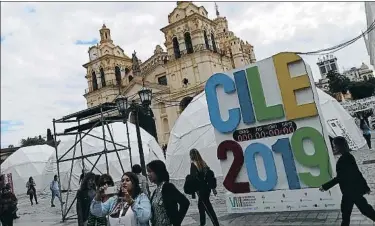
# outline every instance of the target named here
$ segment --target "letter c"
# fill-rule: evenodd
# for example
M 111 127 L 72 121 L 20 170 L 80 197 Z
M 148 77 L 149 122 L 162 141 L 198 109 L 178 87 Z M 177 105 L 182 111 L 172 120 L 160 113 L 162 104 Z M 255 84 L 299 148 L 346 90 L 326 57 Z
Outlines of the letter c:
M 237 127 L 241 119 L 240 113 L 240 109 L 238 108 L 229 109 L 229 117 L 227 121 L 223 121 L 220 114 L 220 110 L 216 90 L 217 86 L 222 85 L 224 89 L 224 92 L 228 94 L 236 91 L 235 83 L 230 77 L 222 73 L 216 73 L 209 78 L 206 83 L 205 87 L 205 91 L 208 108 L 210 119 L 212 124 L 219 132 L 224 133 L 229 133 L 234 131 Z

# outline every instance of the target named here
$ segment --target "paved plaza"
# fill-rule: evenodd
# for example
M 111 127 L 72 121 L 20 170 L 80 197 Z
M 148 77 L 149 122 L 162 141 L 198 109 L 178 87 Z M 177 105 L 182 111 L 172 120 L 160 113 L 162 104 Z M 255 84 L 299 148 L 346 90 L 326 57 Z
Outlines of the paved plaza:
M 212 196 L 211 199 L 220 221 L 221 225 L 236 225 L 234 226 L 251 225 L 259 226 L 268 225 L 340 225 L 341 217 L 339 210 L 331 211 L 313 211 L 293 212 L 271 213 L 235 214 L 227 214 L 224 200 L 220 194 L 224 194 L 224 189 L 221 185 L 218 189 L 219 193 L 217 197 Z M 38 205 L 31 206 L 26 196 L 19 197 L 19 214 L 21 218 L 15 221 L 15 226 L 30 226 L 65 225 L 70 226 L 77 225 L 76 220 L 68 221 L 61 224 L 61 216 L 60 207 L 51 208 L 49 203 L 50 195 L 42 195 L 38 198 L 40 202 Z M 373 193 L 366 197 L 371 205 L 375 206 L 375 162 L 370 160 L 375 160 L 375 152 L 365 149 L 353 152 L 359 166 L 370 186 Z M 197 206 L 197 200 L 191 200 L 191 205 L 183 224 L 187 226 L 195 226 L 199 225 L 199 216 Z M 367 219 L 355 208 L 352 215 L 351 221 L 351 225 L 367 225 L 375 226 L 375 224 Z M 173 182 L 182 190 L 183 181 Z M 222 185 L 222 178 L 219 178 L 218 184 Z M 207 226 L 212 224 L 207 217 Z M 75 204 L 72 209 L 74 214 Z M 55 200 L 56 205 L 59 200 Z

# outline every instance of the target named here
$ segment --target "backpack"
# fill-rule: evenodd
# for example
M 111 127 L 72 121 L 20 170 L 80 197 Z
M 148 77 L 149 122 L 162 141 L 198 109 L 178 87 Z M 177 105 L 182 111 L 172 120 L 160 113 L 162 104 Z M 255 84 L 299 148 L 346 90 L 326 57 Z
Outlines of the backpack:
M 189 175 L 186 176 L 184 185 L 183 190 L 184 188 L 184 193 L 189 195 L 193 195 L 194 193 L 198 191 L 198 186 L 199 186 L 197 178 L 189 174 Z
M 207 169 L 204 176 L 204 180 L 209 188 L 212 189 L 216 189 L 217 185 L 217 180 L 216 180 L 214 172 L 209 168 L 207 168 Z

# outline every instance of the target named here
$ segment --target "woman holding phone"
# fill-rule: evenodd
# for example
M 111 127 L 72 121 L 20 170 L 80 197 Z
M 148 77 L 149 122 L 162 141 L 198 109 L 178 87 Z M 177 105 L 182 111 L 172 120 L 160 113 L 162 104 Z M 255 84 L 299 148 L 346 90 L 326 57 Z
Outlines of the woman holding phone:
M 38 204 L 36 192 L 36 185 L 34 181 L 33 177 L 29 177 L 29 179 L 27 183 L 26 182 L 27 194 L 28 196 L 29 194 L 31 205 L 33 205 L 33 197 L 35 200 L 36 204 Z
M 106 185 L 99 188 L 91 204 L 90 211 L 94 216 L 101 217 L 109 215 L 108 222 L 110 226 L 118 226 L 122 225 L 131 226 L 148 226 L 151 215 L 151 206 L 150 201 L 146 195 L 142 193 L 139 184 L 138 176 L 131 172 L 126 172 L 122 177 L 120 190 L 116 196 L 109 198 L 106 202 L 102 203 L 102 199 L 106 194 L 108 195 L 111 188 Z
M 113 180 L 111 176 L 107 174 L 103 174 L 100 176 L 101 175 L 96 175 L 96 179 L 95 177 L 96 183 L 96 189 L 98 189 L 101 187 L 107 186 L 110 187 L 114 187 L 115 185 Z M 106 216 L 98 217 L 95 216 L 90 213 L 88 219 L 88 221 L 87 226 L 106 226 L 108 225 L 107 218 Z M 116 194 L 107 194 L 109 195 L 104 195 L 101 201 L 104 202 L 105 202 L 110 198 L 114 196 Z M 90 199 L 90 205 L 91 203 L 92 199 L 91 201 Z

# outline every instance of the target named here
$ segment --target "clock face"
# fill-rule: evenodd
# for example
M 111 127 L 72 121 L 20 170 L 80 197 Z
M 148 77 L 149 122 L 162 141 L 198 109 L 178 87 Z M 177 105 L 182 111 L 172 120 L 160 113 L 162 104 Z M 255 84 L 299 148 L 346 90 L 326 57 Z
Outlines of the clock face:
M 90 52 L 90 60 L 94 60 L 98 58 L 98 53 L 97 49 L 92 49 Z

